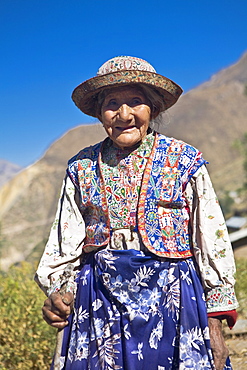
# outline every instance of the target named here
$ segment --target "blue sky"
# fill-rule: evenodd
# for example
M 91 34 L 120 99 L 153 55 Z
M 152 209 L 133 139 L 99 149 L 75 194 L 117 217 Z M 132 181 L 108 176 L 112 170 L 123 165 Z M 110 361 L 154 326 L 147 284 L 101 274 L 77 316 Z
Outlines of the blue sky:
M 94 119 L 83 115 L 75 106 L 71 99 L 71 93 L 78 84 L 96 74 L 98 67 L 111 57 L 119 55 L 131 55 L 140 57 L 150 62 L 158 72 L 173 80 L 182 86 L 185 92 L 199 85 L 223 68 L 227 67 L 236 62 L 247 49 L 247 0 L 241 0 L 159 0 L 113 1 L 93 0 L 89 1 L 79 0 L 0 0 L 0 143 L 0 158 L 24 166 L 31 164 L 42 156 L 51 143 L 70 129 L 82 123 L 93 123 Z

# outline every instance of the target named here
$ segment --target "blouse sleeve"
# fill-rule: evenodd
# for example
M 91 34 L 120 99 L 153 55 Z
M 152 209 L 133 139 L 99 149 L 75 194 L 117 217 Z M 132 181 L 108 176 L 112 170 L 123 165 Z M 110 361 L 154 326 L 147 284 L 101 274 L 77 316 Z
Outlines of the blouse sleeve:
M 74 267 L 75 268 L 80 265 L 80 259 L 82 252 L 82 244 L 85 237 L 85 226 L 83 218 L 78 206 L 79 203 L 78 198 L 78 191 L 68 175 L 64 180 L 56 214 L 54 222 L 52 226 L 49 238 L 42 256 L 35 276 L 35 280 L 44 292 L 48 295 L 55 291 L 59 290 L 59 279 L 68 263 L 73 263 Z M 70 290 L 74 290 L 72 286 Z
M 208 312 L 219 312 L 235 310 L 238 306 L 234 290 L 235 278 L 234 280 L 235 268 L 235 263 L 232 248 L 224 218 L 205 165 L 203 165 L 194 175 L 186 188 L 185 195 L 187 199 L 190 210 L 192 231 L 192 242 L 193 252 L 199 268 L 206 295 L 206 299 Z

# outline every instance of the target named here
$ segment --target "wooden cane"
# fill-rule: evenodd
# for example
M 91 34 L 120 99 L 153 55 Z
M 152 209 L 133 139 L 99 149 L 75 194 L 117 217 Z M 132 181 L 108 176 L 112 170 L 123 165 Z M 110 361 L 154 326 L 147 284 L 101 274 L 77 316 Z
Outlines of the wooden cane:
M 54 356 L 54 363 L 53 361 L 54 366 L 54 370 L 60 370 L 61 366 L 60 365 L 60 360 L 62 348 L 63 339 L 64 333 L 64 329 L 58 329 L 56 341 L 56 344 Z M 70 263 L 65 267 L 65 268 L 62 275 L 60 275 L 61 283 L 61 287 L 59 293 L 60 293 L 62 297 L 67 291 L 69 279 L 74 275 L 73 271 L 74 269 L 74 265 Z M 63 301 L 63 296 L 62 299 Z

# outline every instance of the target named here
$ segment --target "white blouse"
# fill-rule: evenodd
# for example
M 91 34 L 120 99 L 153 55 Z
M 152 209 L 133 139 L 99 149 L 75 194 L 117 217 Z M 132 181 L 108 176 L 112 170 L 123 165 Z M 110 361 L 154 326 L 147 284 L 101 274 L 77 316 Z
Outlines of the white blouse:
M 234 291 L 234 285 L 235 281 L 234 277 L 235 269 L 234 257 L 224 218 L 211 182 L 206 167 L 202 166 L 194 175 L 187 185 L 184 194 L 187 200 L 190 211 L 192 231 L 192 250 L 200 272 L 203 285 L 206 293 L 208 312 L 218 312 L 235 310 L 238 306 Z M 55 220 L 52 226 L 49 239 L 38 267 L 35 279 L 42 289 L 48 295 L 55 290 L 59 289 L 59 277 L 63 272 L 66 265 L 71 262 L 76 269 L 80 264 L 80 260 L 82 253 L 83 243 L 85 236 L 85 224 L 81 213 L 79 209 L 79 197 L 76 189 L 70 178 L 66 176 L 63 185 L 56 215 Z M 139 237 L 135 235 L 134 245 L 130 243 L 127 248 L 137 248 Z

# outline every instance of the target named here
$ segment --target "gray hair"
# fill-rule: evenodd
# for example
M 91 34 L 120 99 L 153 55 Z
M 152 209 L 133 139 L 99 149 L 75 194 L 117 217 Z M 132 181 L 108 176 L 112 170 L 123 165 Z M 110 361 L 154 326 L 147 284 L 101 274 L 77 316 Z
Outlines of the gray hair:
M 166 103 L 163 98 L 158 92 L 158 91 L 144 84 L 139 84 L 140 88 L 140 89 L 149 101 L 151 106 L 151 119 L 149 125 L 150 128 L 154 131 L 164 134 L 166 126 L 168 125 L 170 121 Z

